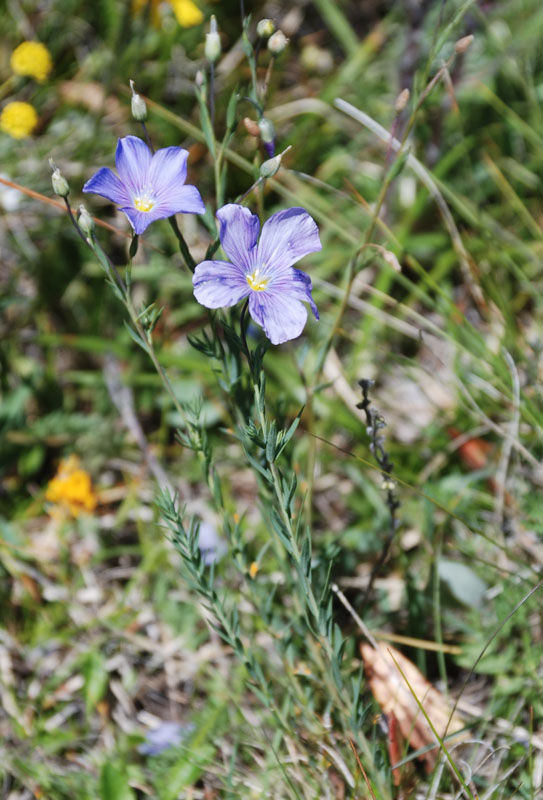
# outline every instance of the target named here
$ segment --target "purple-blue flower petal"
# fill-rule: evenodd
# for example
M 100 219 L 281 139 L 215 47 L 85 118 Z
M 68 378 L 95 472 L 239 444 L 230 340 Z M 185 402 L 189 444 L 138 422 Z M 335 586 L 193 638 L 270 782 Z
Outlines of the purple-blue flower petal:
M 169 210 L 166 214 L 158 205 L 148 212 L 142 212 L 132 206 L 121 207 L 121 209 L 127 216 L 137 234 L 142 234 L 150 224 L 171 215 Z
M 244 271 L 234 264 L 221 261 L 204 261 L 197 266 L 193 275 L 194 294 L 198 302 L 208 308 L 228 307 L 234 305 L 249 294 L 250 290 Z
M 151 160 L 148 176 L 150 185 L 154 188 L 157 193 L 169 188 L 173 184 L 179 183 L 184 184 L 186 180 L 187 170 L 188 151 L 179 147 L 173 146 L 157 150 Z
M 264 224 L 258 247 L 258 261 L 275 270 L 284 269 L 290 267 L 305 255 L 322 249 L 317 225 L 310 215 L 302 208 L 295 207 L 273 214 Z
M 311 293 L 312 289 L 312 282 L 310 276 L 306 273 L 295 268 L 288 268 L 277 276 L 270 285 L 269 291 L 274 294 L 288 295 L 301 301 L 308 302 L 316 319 L 319 320 L 319 314 Z
M 249 311 L 254 320 L 261 325 L 272 344 L 277 345 L 300 336 L 307 320 L 307 311 L 304 305 L 297 299 L 287 294 L 263 291 L 261 292 L 251 292 L 249 300 Z
M 148 732 L 144 742 L 137 749 L 141 754 L 153 756 L 161 753 L 170 747 L 179 745 L 194 729 L 194 725 L 171 722 L 162 722 L 158 727 Z
M 107 168 L 101 168 L 83 185 L 83 192 L 92 193 L 102 196 L 117 204 L 123 205 L 131 201 L 123 184 L 111 169 Z
M 226 254 L 234 263 L 247 270 L 251 270 L 254 268 L 257 249 L 257 243 L 260 226 L 258 217 L 252 214 L 249 209 L 237 204 L 227 204 L 218 210 L 216 216 L 219 222 L 219 234 L 222 247 Z
M 124 183 L 129 193 L 138 194 L 143 190 L 148 189 L 148 175 L 152 159 L 152 155 L 151 151 L 144 141 L 134 136 L 129 136 L 119 139 L 115 155 L 116 167 L 122 182 Z
M 201 214 L 205 213 L 205 206 L 201 197 L 200 193 L 196 187 L 192 185 L 178 185 L 167 190 L 163 189 L 156 196 L 157 204 L 153 211 L 160 211 L 160 217 L 168 217 L 176 213 L 190 213 Z

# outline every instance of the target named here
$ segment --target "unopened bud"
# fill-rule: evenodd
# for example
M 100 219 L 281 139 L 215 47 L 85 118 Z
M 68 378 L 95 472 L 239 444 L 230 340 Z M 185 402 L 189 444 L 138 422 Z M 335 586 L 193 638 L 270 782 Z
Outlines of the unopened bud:
M 260 136 L 260 131 L 259 126 L 257 122 L 246 116 L 243 120 L 244 127 L 251 136 L 258 137 Z
M 273 55 L 278 55 L 283 52 L 286 47 L 288 43 L 288 40 L 284 33 L 280 30 L 278 30 L 268 39 L 268 48 Z
M 133 118 L 137 121 L 142 122 L 146 120 L 147 116 L 147 110 L 145 102 L 141 96 L 135 92 L 134 85 L 134 81 L 130 79 L 130 87 L 132 92 L 131 105 L 131 111 Z
M 272 178 L 278 171 L 281 165 L 282 158 L 286 152 L 291 149 L 290 144 L 282 153 L 263 162 L 260 167 L 260 178 Z
M 406 107 L 409 101 L 410 95 L 409 89 L 405 88 L 399 94 L 395 102 L 395 111 L 397 115 L 401 114 Z
M 266 18 L 259 21 L 256 28 L 257 35 L 262 38 L 268 38 L 274 33 L 275 29 L 275 25 L 271 19 Z
M 211 63 L 215 63 L 221 55 L 221 44 L 220 37 L 218 32 L 216 19 L 214 15 L 212 15 L 210 21 L 210 32 L 206 34 L 205 51 L 205 56 Z
M 253 47 L 250 40 L 246 29 L 244 28 L 242 35 L 242 47 L 243 51 L 247 58 L 251 58 L 253 54 Z
M 68 182 L 61 172 L 59 168 L 55 166 L 54 162 L 49 158 L 49 164 L 52 170 L 51 182 L 54 193 L 58 196 L 64 198 L 68 197 L 70 191 Z
M 83 233 L 90 239 L 94 230 L 95 226 L 94 220 L 86 208 L 84 204 L 79 205 L 78 223 L 80 228 Z
M 393 252 L 383 248 L 381 252 L 383 259 L 392 269 L 399 273 L 402 271 L 401 266 L 397 257 Z
M 272 122 L 267 118 L 263 117 L 259 120 L 258 125 L 260 136 L 262 141 L 267 144 L 273 142 L 275 135 L 275 130 Z
M 468 35 L 458 40 L 455 45 L 455 51 L 457 54 L 461 54 L 467 51 L 473 41 L 474 37 L 473 35 Z
M 273 157 L 275 152 L 275 132 L 273 124 L 269 119 L 262 117 L 258 123 L 260 137 L 268 156 Z

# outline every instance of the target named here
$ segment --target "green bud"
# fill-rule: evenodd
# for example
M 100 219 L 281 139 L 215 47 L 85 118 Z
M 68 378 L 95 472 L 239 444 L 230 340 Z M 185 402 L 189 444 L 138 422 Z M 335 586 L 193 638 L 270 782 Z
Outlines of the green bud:
M 141 122 L 145 121 L 147 117 L 147 110 L 145 102 L 141 96 L 135 92 L 134 85 L 134 81 L 130 80 L 130 87 L 132 91 L 131 108 L 132 115 L 135 120 Z
M 256 28 L 257 35 L 262 38 L 268 38 L 274 33 L 275 29 L 275 23 L 270 19 L 266 18 L 259 21 Z
M 92 217 L 86 208 L 84 204 L 79 205 L 78 223 L 80 228 L 87 238 L 91 238 L 95 227 L 94 221 Z
M 253 48 L 246 30 L 244 29 L 242 33 L 242 47 L 243 51 L 247 58 L 252 58 L 253 54 Z
M 282 158 L 286 152 L 291 149 L 290 144 L 282 153 L 263 162 L 260 167 L 260 178 L 272 178 L 278 171 L 281 165 Z
M 268 40 L 268 48 L 273 55 L 278 55 L 283 52 L 287 45 L 289 41 L 285 35 L 281 30 L 277 30 Z
M 216 19 L 214 15 L 212 15 L 210 21 L 210 32 L 206 34 L 205 51 L 205 56 L 211 63 L 215 63 L 221 55 L 221 44 L 220 37 L 218 32 Z
M 52 170 L 52 174 L 51 178 L 53 191 L 58 196 L 64 198 L 68 197 L 70 191 L 68 182 L 62 174 L 59 168 L 53 163 L 52 159 L 49 159 L 49 163 Z

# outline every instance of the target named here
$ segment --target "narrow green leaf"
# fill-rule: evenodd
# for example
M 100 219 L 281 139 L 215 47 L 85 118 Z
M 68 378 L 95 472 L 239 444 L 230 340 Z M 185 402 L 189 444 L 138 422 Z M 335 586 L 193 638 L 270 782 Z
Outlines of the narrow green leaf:
M 115 767 L 109 761 L 103 765 L 100 776 L 100 800 L 135 800 L 135 795 L 129 786 L 127 778 Z

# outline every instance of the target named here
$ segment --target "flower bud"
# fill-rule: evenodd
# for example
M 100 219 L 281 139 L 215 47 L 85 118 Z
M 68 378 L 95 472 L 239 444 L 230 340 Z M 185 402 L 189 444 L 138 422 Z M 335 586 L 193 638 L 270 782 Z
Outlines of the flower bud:
M 258 126 L 261 139 L 264 143 L 268 144 L 274 141 L 275 136 L 275 132 L 273 124 L 268 118 L 263 117 L 258 121 Z
M 278 171 L 281 165 L 282 158 L 286 152 L 291 149 L 290 144 L 282 153 L 263 162 L 260 167 L 260 178 L 270 178 L 274 176 Z
M 277 30 L 268 40 L 268 48 L 273 55 L 278 55 L 283 52 L 287 45 L 289 41 L 285 35 L 281 30 Z
M 132 115 L 135 120 L 143 123 L 147 117 L 147 110 L 145 102 L 141 96 L 135 92 L 134 85 L 134 81 L 130 79 L 130 87 L 132 91 L 131 108 Z
M 242 48 L 245 55 L 248 59 L 252 58 L 254 51 L 253 47 L 249 38 L 245 24 L 242 34 Z
M 221 44 L 220 37 L 218 32 L 216 19 L 214 15 L 212 15 L 210 21 L 210 32 L 206 34 L 205 51 L 205 56 L 211 63 L 215 63 L 218 59 L 221 53 Z
M 401 114 L 406 107 L 410 97 L 410 90 L 406 88 L 401 91 L 396 99 L 395 104 L 395 111 L 397 115 Z
M 53 191 L 58 196 L 64 198 L 68 196 L 70 191 L 68 182 L 59 169 L 50 158 L 49 160 L 49 164 L 52 170 L 52 174 L 51 178 Z
M 244 127 L 251 136 L 258 137 L 260 136 L 259 124 L 255 121 L 248 117 L 245 117 L 243 120 Z
M 273 157 L 275 152 L 275 132 L 273 124 L 269 119 L 263 117 L 258 121 L 258 126 L 261 140 L 268 155 L 268 156 Z
M 94 220 L 83 203 L 79 207 L 78 223 L 81 230 L 87 238 L 91 238 L 94 230 L 95 226 Z
M 256 28 L 257 35 L 262 38 L 268 38 L 274 33 L 275 29 L 275 25 L 271 19 L 266 18 L 259 21 Z
M 468 35 L 458 40 L 455 45 L 455 51 L 457 54 L 461 54 L 465 52 L 470 46 L 473 41 L 474 37 L 473 35 Z

